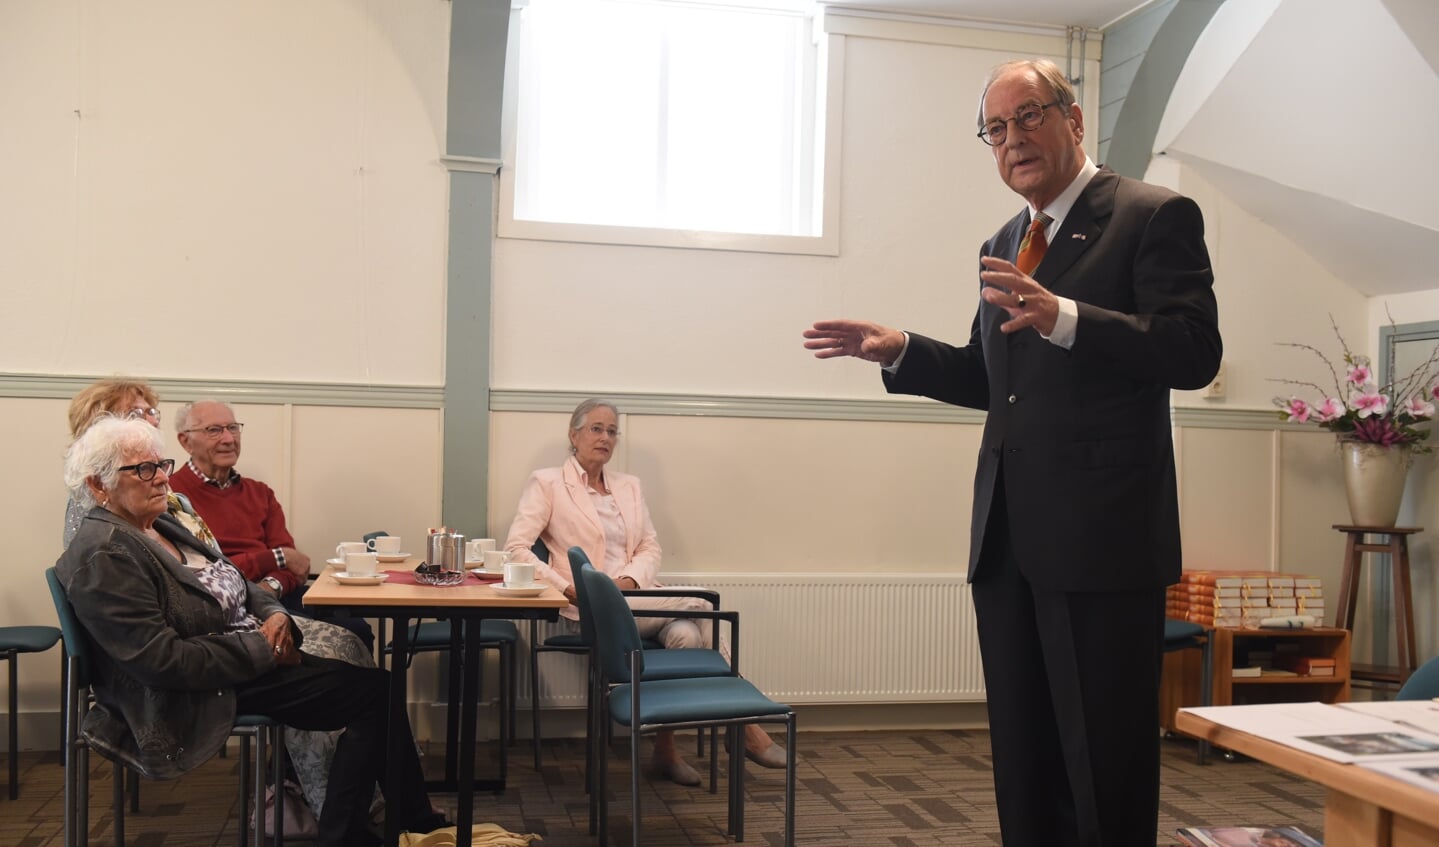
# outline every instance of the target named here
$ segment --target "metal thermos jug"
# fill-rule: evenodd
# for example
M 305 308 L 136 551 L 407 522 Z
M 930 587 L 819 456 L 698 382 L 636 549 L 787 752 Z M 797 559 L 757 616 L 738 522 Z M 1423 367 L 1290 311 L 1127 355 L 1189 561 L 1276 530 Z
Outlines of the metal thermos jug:
M 431 529 L 426 542 L 426 563 L 439 566 L 444 570 L 462 571 L 465 559 L 465 538 L 463 534 L 449 532 L 446 527 Z

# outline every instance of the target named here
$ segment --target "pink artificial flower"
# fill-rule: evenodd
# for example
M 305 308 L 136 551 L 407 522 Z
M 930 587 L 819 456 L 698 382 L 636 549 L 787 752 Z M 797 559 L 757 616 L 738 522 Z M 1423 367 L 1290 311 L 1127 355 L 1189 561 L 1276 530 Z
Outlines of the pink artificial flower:
M 1343 416 L 1346 410 L 1342 403 L 1336 398 L 1330 397 L 1326 397 L 1323 402 L 1318 408 L 1312 410 L 1316 420 L 1319 423 L 1326 423 L 1337 419 Z
M 1377 392 L 1357 392 L 1350 395 L 1350 406 L 1361 419 L 1373 416 L 1383 416 L 1387 412 L 1389 403 L 1388 398 L 1384 395 Z
M 1306 423 L 1310 420 L 1311 408 L 1307 402 L 1296 397 L 1290 397 L 1284 405 L 1284 411 L 1287 416 L 1287 421 L 1295 423 Z
M 1364 363 L 1360 363 L 1352 366 L 1348 369 L 1347 381 L 1354 386 L 1363 386 L 1373 380 L 1372 371 L 1369 365 Z
M 1414 418 L 1431 418 L 1435 413 L 1436 408 L 1433 403 L 1427 402 L 1421 395 L 1411 396 L 1404 404 L 1404 412 Z

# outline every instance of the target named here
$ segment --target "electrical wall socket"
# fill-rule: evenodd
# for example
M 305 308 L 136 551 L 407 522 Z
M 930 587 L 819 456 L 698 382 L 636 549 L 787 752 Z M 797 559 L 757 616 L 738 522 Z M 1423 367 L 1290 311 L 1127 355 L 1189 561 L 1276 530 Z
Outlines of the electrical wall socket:
M 1227 385 L 1226 368 L 1222 361 L 1217 372 L 1213 379 L 1204 389 L 1204 395 L 1205 399 L 1224 399 L 1226 393 Z

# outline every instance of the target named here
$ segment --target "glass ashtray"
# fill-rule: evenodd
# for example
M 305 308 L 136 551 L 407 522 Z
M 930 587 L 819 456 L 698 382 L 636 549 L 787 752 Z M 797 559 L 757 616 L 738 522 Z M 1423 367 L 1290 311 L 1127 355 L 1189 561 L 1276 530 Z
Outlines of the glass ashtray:
M 417 583 L 421 584 L 444 587 L 461 585 L 465 580 L 467 575 L 464 571 L 441 570 L 439 566 L 422 564 L 414 569 L 414 578 Z

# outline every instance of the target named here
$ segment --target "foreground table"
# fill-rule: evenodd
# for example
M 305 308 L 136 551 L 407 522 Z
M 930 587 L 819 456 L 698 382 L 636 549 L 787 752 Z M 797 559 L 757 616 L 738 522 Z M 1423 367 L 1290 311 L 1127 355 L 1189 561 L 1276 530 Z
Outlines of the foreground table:
M 536 597 L 502 597 L 489 584 L 471 580 L 460 586 L 444 587 L 382 583 L 374 586 L 342 585 L 332 577 L 334 568 L 328 568 L 310 586 L 304 597 L 305 606 L 321 615 L 327 610 L 344 609 L 357 616 L 387 618 L 394 622 L 394 655 L 401 656 L 408 652 L 409 620 L 421 617 L 446 617 L 465 621 L 460 711 L 460 747 L 457 807 L 458 847 L 469 847 L 473 817 L 475 727 L 479 688 L 479 622 L 485 618 L 554 620 L 569 601 L 551 587 Z M 401 667 L 391 672 L 390 714 L 403 714 L 407 708 L 407 675 Z M 386 845 L 398 845 L 398 823 L 387 815 L 385 835 Z M 388 567 L 393 570 L 411 570 L 418 562 L 414 560 Z M 502 779 L 484 787 L 503 789 Z
M 1326 787 L 1324 842 L 1332 847 L 1432 847 L 1439 844 L 1439 792 L 1428 791 L 1354 764 L 1343 764 L 1235 729 L 1223 726 L 1189 712 L 1179 711 L 1176 723 L 1179 730 L 1303 777 Z

